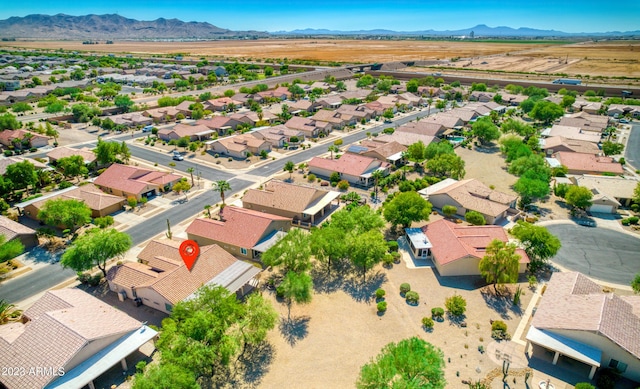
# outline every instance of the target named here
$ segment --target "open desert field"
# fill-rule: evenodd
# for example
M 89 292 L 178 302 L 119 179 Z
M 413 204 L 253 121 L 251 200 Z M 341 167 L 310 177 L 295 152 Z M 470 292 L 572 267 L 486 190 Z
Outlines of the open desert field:
M 401 61 L 440 60 L 461 59 L 450 63 L 452 67 L 463 69 L 499 70 L 519 72 L 564 73 L 575 75 L 640 77 L 640 41 L 613 41 L 568 43 L 544 41 L 506 41 L 502 42 L 464 41 L 416 41 L 412 40 L 392 41 L 369 40 L 293 39 L 243 40 L 184 42 L 147 42 L 117 41 L 112 44 L 84 45 L 78 41 L 34 41 L 0 42 L 0 48 L 18 47 L 23 48 L 59 49 L 101 53 L 128 53 L 136 55 L 167 55 L 181 53 L 187 57 L 216 59 L 234 58 L 239 60 L 278 59 L 295 59 L 360 63 Z

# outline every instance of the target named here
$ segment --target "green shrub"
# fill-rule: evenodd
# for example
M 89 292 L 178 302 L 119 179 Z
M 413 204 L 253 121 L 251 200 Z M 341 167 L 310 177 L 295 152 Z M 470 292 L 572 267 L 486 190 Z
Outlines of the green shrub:
M 396 241 L 388 241 L 387 244 L 388 248 L 390 252 L 397 252 L 398 250 L 398 242 Z
M 349 182 L 345 180 L 342 180 L 337 183 L 338 190 L 339 189 L 344 191 L 349 189 Z
M 410 284 L 406 283 L 402 283 L 400 286 L 400 292 L 405 294 L 411 290 Z
M 483 215 L 480 213 L 476 211 L 467 211 L 465 215 L 465 220 L 471 224 L 476 226 L 485 225 L 486 221 Z
M 383 301 L 378 303 L 377 304 L 377 311 L 380 312 L 385 312 L 387 309 L 387 302 Z
M 74 185 L 73 184 L 67 181 L 61 181 L 58 186 L 60 190 L 61 189 L 65 189 L 70 187 Z
M 317 178 L 314 174 L 310 174 L 307 176 L 307 180 L 310 182 L 312 182 L 316 181 L 316 177 Z
M 461 296 L 456 294 L 450 297 L 445 300 L 445 306 L 447 310 L 451 315 L 456 316 L 461 316 L 465 313 L 466 309 L 466 300 Z
M 410 291 L 405 294 L 405 298 L 407 302 L 413 304 L 417 304 L 419 301 L 419 295 L 417 292 L 413 291 Z
M 375 293 L 376 298 L 379 299 L 383 298 L 385 296 L 386 292 L 382 289 L 377 289 Z
M 444 315 L 444 309 L 440 307 L 436 307 L 431 309 L 432 317 L 437 318 L 442 318 Z
M 280 298 L 284 298 L 284 295 L 285 289 L 283 285 L 278 285 L 280 286 L 276 287 L 276 297 Z
M 492 323 L 492 328 L 491 326 L 492 331 L 499 331 L 506 332 L 507 330 L 507 325 L 503 321 L 497 320 Z
M 428 330 L 433 328 L 434 326 L 434 322 L 432 318 L 427 317 L 423 317 L 422 320 L 422 325 Z
M 112 216 L 108 215 L 104 217 L 99 217 L 94 219 L 94 224 L 100 228 L 104 229 L 105 228 L 114 224 L 114 219 Z
M 136 373 L 141 374 L 143 373 L 145 368 L 147 364 L 147 362 L 143 360 L 137 363 L 135 367 L 136 369 Z
M 585 382 L 581 383 L 577 383 L 574 388 L 577 389 L 596 389 L 594 386 L 589 383 Z

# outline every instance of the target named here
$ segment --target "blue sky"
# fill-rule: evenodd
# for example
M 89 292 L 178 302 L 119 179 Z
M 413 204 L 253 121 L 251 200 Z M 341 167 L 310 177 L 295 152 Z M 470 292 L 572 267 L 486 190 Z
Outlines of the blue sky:
M 625 0 L 616 3 L 614 8 L 604 1 L 585 0 L 581 1 L 559 0 L 517 1 L 475 0 L 385 0 L 318 0 L 314 1 L 266 0 L 214 1 L 195 0 L 187 2 L 171 0 L 116 1 L 56 0 L 42 0 L 16 1 L 6 0 L 0 10 L 0 19 L 37 13 L 52 14 L 62 13 L 75 15 L 116 13 L 125 17 L 141 20 L 153 20 L 161 17 L 176 18 L 186 21 L 208 22 L 219 27 L 235 30 L 286 31 L 295 29 L 320 28 L 339 30 L 352 30 L 389 29 L 398 31 L 437 30 L 457 30 L 483 24 L 493 27 L 500 26 L 551 29 L 568 32 L 596 32 L 640 30 L 640 0 Z

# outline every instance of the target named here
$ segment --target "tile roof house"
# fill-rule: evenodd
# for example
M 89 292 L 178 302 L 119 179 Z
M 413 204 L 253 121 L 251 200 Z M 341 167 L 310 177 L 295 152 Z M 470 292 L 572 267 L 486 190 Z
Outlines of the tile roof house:
M 640 106 L 629 105 L 621 104 L 612 104 L 608 106 L 607 115 L 611 116 L 620 115 L 630 115 L 634 117 L 640 117 Z
M 567 152 L 558 152 L 553 155 L 560 163 L 568 168 L 568 174 L 597 174 L 610 173 L 623 175 L 624 171 L 622 165 L 610 157 L 579 153 Z
M 486 248 L 493 240 L 497 239 L 503 242 L 508 242 L 508 237 L 503 227 L 490 225 L 480 226 L 465 226 L 442 219 L 425 225 L 421 228 L 424 238 L 431 246 L 425 254 L 427 258 L 431 258 L 441 276 L 453 276 L 480 275 L 479 262 L 486 254 Z M 529 259 L 526 253 L 521 248 L 515 251 L 520 257 L 519 273 L 523 273 L 526 269 Z
M 407 147 L 395 141 L 392 141 L 387 143 L 372 141 L 365 141 L 358 145 L 349 145 L 346 151 L 348 153 L 357 154 L 377 159 L 383 161 L 385 161 L 396 166 L 401 166 L 404 162 L 403 153 L 407 151 Z
M 126 198 L 132 196 L 139 200 L 143 197 L 149 197 L 157 195 L 159 191 L 165 192 L 171 189 L 174 183 L 180 180 L 182 176 L 176 174 L 165 172 L 149 170 L 133 166 L 118 164 L 113 164 L 108 168 L 94 180 L 94 184 L 105 192 Z
M 6 324 L 0 327 L 0 365 L 7 367 L 12 366 L 25 368 L 25 374 L 0 375 L 0 386 L 11 389 L 34 388 L 81 388 L 86 386 L 93 387 L 92 381 L 120 362 L 126 371 L 126 358 L 150 340 L 157 336 L 157 332 L 119 310 L 78 289 L 69 288 L 49 291 L 23 313 L 23 322 Z
M 373 158 L 352 154 L 346 153 L 338 159 L 329 159 L 314 157 L 308 164 L 309 172 L 319 176 L 329 178 L 333 172 L 339 173 L 340 177 L 353 185 L 368 187 L 373 185 L 372 173 L 377 170 L 382 171 L 385 176 L 388 175 L 390 164 Z
M 568 139 L 575 140 L 591 142 L 596 144 L 601 141 L 601 134 L 596 132 L 590 131 L 584 131 L 579 127 L 559 125 L 560 124 L 554 124 L 551 128 L 547 128 L 540 133 L 544 137 L 561 136 Z
M 7 167 L 13 164 L 20 163 L 27 161 L 34 165 L 35 170 L 50 169 L 50 167 L 34 159 L 30 158 L 26 158 L 19 156 L 10 156 L 12 157 L 0 158 L 0 174 L 2 175 L 6 174 Z
M 229 118 L 237 121 L 243 123 L 253 126 L 260 122 L 273 123 L 278 117 L 272 113 L 265 110 L 260 113 L 251 111 L 238 112 L 228 116 Z
M 584 131 L 594 132 L 600 134 L 607 128 L 608 124 L 608 118 L 603 116 L 591 115 L 581 112 L 576 115 L 583 115 L 579 116 L 574 115 L 570 116 L 565 116 L 560 119 L 559 124 L 560 125 L 575 127 L 578 127 Z M 592 120 L 588 117 L 593 117 L 593 119 L 605 119 L 603 120 Z
M 56 164 L 59 159 L 77 155 L 81 156 L 86 164 L 90 164 L 96 161 L 96 155 L 91 149 L 84 147 L 80 149 L 70 147 L 63 146 L 55 148 L 46 154 L 49 159 L 49 163 Z
M 59 199 L 63 199 L 67 200 L 71 199 L 83 201 L 92 211 L 91 217 L 103 217 L 114 213 L 121 210 L 126 200 L 122 197 L 105 193 L 100 188 L 93 184 L 89 184 L 78 187 L 71 187 L 39 197 L 35 199 L 16 204 L 16 207 L 21 210 L 21 213 L 34 220 L 39 220 L 37 217 L 38 213 L 48 200 Z
M 27 250 L 36 246 L 39 244 L 37 234 L 36 236 L 36 231 L 24 225 L 14 221 L 4 216 L 0 215 L 0 235 L 4 236 L 6 243 L 15 240 L 19 240 Z
M 206 142 L 213 153 L 221 154 L 244 160 L 250 154 L 255 155 L 259 155 L 263 150 L 268 152 L 271 151 L 271 143 L 268 141 L 255 136 L 251 133 L 247 133 L 221 138 Z
M 601 153 L 600 148 L 594 143 L 586 141 L 569 139 L 561 136 L 554 136 L 546 138 L 540 140 L 541 149 L 545 151 L 546 155 L 551 155 L 557 152 L 561 151 L 597 155 Z
M 164 128 L 159 130 L 157 134 L 158 138 L 166 141 L 177 140 L 184 137 L 188 137 L 190 141 L 203 140 L 210 139 L 212 134 L 216 133 L 216 131 L 202 124 L 197 124 L 193 125 L 180 123 L 171 128 Z
M 303 132 L 306 138 L 317 138 L 322 134 L 327 135 L 332 129 L 332 125 L 327 122 L 322 122 L 316 121 L 310 118 L 294 116 L 285 123 L 285 126 L 291 129 L 298 130 Z
M 304 141 L 305 137 L 303 132 L 298 130 L 288 128 L 284 125 L 276 125 L 278 126 L 269 127 L 259 130 L 253 131 L 252 135 L 258 138 L 268 141 L 271 145 L 271 147 L 275 147 L 282 148 L 286 142 L 291 145 L 297 145 Z M 292 137 L 297 140 L 294 142 L 291 141 Z
M 634 191 L 640 182 L 639 178 L 631 176 L 626 176 L 622 177 L 618 176 L 585 175 L 570 176 L 571 183 L 591 189 L 597 189 L 598 193 L 603 193 L 616 200 L 623 206 L 629 206 L 632 202 L 634 195 Z
M 172 106 L 163 107 L 152 109 L 147 110 L 142 113 L 143 116 L 150 118 L 152 122 L 156 124 L 163 123 L 171 121 L 176 120 L 177 115 L 184 112 L 182 110 Z M 145 124 L 150 124 L 149 122 Z
M 229 116 L 214 116 L 208 119 L 201 119 L 196 121 L 196 125 L 203 125 L 212 130 L 217 131 L 219 136 L 225 135 L 234 130 L 242 123 L 244 123 Z
M 603 288 L 579 272 L 554 272 L 548 284 L 534 316 L 527 334 L 527 353 L 532 344 L 552 352 L 554 356 L 552 364 L 556 365 L 561 356 L 591 367 L 588 379 L 592 379 L 598 368 L 615 368 L 625 377 L 635 381 L 640 381 L 640 296 L 619 296 L 612 293 L 604 293 Z M 535 346 L 532 351 L 534 356 L 538 353 Z
M 270 90 L 258 92 L 257 95 L 261 96 L 263 98 L 276 98 L 281 100 L 285 100 L 291 98 L 291 93 L 289 92 L 287 87 L 284 87 L 280 86 L 280 87 Z
M 486 186 L 476 179 L 468 179 L 459 181 L 449 178 L 419 191 L 435 208 L 441 209 L 446 205 L 451 205 L 457 207 L 457 215 L 464 217 L 467 211 L 476 211 L 482 214 L 488 224 L 497 224 L 504 220 L 508 215 L 509 211 L 515 208 L 517 198 L 516 196 L 493 190 Z
M 229 97 L 222 97 L 214 99 L 204 102 L 204 108 L 213 111 L 226 111 L 233 107 L 239 108 L 243 105 L 242 101 L 235 100 Z
M 330 124 L 331 128 L 339 130 L 348 125 L 355 125 L 357 122 L 357 118 L 350 114 L 343 114 L 339 112 L 331 110 L 323 109 L 315 113 L 311 118 L 317 122 L 325 122 Z
M 421 120 L 416 122 L 410 122 L 397 127 L 395 131 L 402 132 L 408 132 L 436 137 L 438 137 L 444 134 L 447 128 L 441 124 L 434 122 Z
M 225 287 L 232 293 L 244 294 L 248 283 L 253 282 L 255 276 L 263 270 L 250 264 L 239 260 L 217 245 L 200 246 L 200 253 L 192 268 L 188 270 L 180 255 L 179 248 L 183 240 L 171 240 L 163 239 L 150 241 L 138 255 L 138 262 L 127 262 L 123 264 L 114 266 L 107 271 L 107 278 L 110 289 L 124 297 L 137 300 L 145 305 L 166 313 L 170 313 L 174 305 L 194 295 L 201 286 L 209 284 L 215 284 Z
M 455 116 L 450 115 L 448 112 L 441 112 L 434 115 L 428 117 L 422 120 L 420 120 L 429 123 L 435 123 L 444 127 L 447 129 L 455 129 L 462 128 L 465 124 L 463 120 Z
M 123 125 L 128 127 L 143 126 L 152 124 L 155 121 L 150 117 L 140 113 L 126 113 L 123 114 L 105 117 L 102 119 L 110 119 L 114 124 L 119 125 Z
M 255 210 L 285 217 L 294 221 L 316 224 L 327 214 L 332 210 L 332 202 L 340 197 L 339 192 L 325 190 L 303 185 L 297 185 L 275 180 L 271 180 L 263 185 L 263 189 L 249 189 L 242 199 L 243 207 L 249 209 Z
M 23 149 L 27 149 L 31 147 L 38 148 L 42 147 L 47 146 L 49 141 L 49 137 L 40 134 L 25 130 L 21 129 L 13 130 L 6 129 L 0 132 L 0 144 L 1 144 L 7 147 L 14 145 L 13 141 L 20 143 L 21 140 L 29 139 L 27 145 L 22 147 Z
M 220 220 L 205 218 L 197 218 L 186 229 L 188 238 L 195 241 L 201 246 L 216 244 L 232 255 L 249 259 L 256 259 L 290 229 L 291 225 L 291 218 L 284 217 L 249 209 L 240 208 L 232 206 L 226 206 L 219 212 Z
M 408 147 L 411 145 L 420 141 L 426 146 L 432 143 L 436 143 L 441 140 L 437 137 L 411 131 L 397 131 L 392 134 L 385 134 L 377 136 L 377 137 L 373 139 L 377 142 L 389 143 L 390 142 L 395 142 L 399 143 L 404 146 Z

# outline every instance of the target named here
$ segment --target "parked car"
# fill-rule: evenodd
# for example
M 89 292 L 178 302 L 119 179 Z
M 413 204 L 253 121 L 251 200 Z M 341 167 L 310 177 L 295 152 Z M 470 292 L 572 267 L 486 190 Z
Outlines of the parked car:
M 182 155 L 179 152 L 175 151 L 174 150 L 173 156 L 173 160 L 179 161 L 183 161 L 184 159 Z
M 631 122 L 627 119 L 620 119 L 619 122 L 624 124 L 628 124 Z
M 591 227 L 596 227 L 596 223 L 594 220 L 588 219 L 576 219 L 575 222 L 580 225 L 582 226 Z
M 144 132 L 148 132 L 152 131 L 153 127 L 152 125 L 148 125 L 146 126 L 141 130 Z

